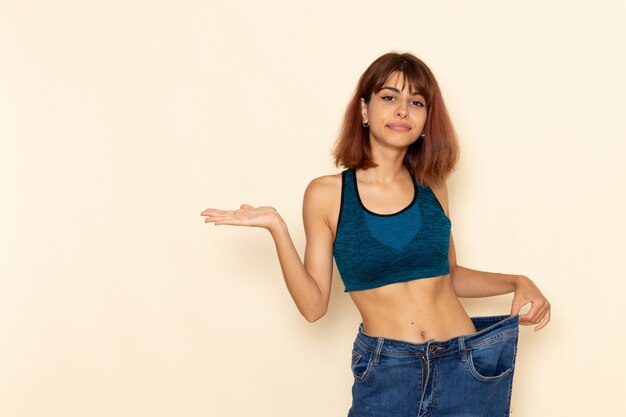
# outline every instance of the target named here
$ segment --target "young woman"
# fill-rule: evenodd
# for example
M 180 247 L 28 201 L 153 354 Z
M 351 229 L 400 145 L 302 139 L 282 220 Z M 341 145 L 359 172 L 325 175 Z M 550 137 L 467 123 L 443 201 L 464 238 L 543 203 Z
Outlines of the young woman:
M 457 265 L 451 229 L 446 179 L 455 167 L 459 154 L 457 140 L 435 77 L 423 62 L 411 54 L 387 53 L 374 61 L 361 77 L 346 111 L 342 131 L 335 146 L 335 164 L 345 168 L 342 172 L 313 179 L 305 190 L 303 212 L 306 240 L 304 263 L 300 259 L 283 220 L 273 207 L 242 204 L 239 210 L 206 209 L 202 214 L 208 223 L 268 228 L 274 240 L 286 285 L 301 314 L 312 323 L 326 314 L 330 294 L 333 256 L 345 287 L 362 316 L 352 349 L 351 364 L 354 379 L 349 417 L 484 416 L 509 416 L 519 325 L 537 324 L 535 332 L 545 326 L 550 320 L 550 304 L 531 280 L 525 276 L 477 271 Z M 457 297 L 485 297 L 515 292 L 510 315 L 469 317 Z M 521 307 L 529 302 L 533 305 L 527 314 L 519 314 Z

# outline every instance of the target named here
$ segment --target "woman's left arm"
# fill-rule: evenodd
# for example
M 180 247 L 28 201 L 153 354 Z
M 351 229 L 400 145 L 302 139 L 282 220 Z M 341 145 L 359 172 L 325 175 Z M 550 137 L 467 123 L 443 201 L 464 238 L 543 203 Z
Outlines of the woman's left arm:
M 532 308 L 525 314 L 520 314 L 519 323 L 525 325 L 540 324 L 534 328 L 535 332 L 546 326 L 550 319 L 550 303 L 541 292 L 531 279 L 523 275 L 515 275 L 474 270 L 455 264 L 450 264 L 450 271 L 452 285 L 457 296 L 469 298 L 493 296 L 514 292 L 511 310 L 511 315 L 518 314 L 522 307 L 530 302 Z M 451 247 L 452 245 L 452 234 L 451 236 Z
M 551 305 L 531 279 L 526 276 L 480 271 L 467 268 L 456 264 L 456 255 L 452 233 L 450 233 L 449 257 L 450 275 L 453 288 L 458 297 L 471 298 L 500 295 L 514 292 L 511 310 L 511 315 L 518 314 L 522 307 L 530 302 L 532 308 L 525 314 L 520 314 L 519 323 L 525 325 L 540 324 L 534 328 L 535 332 L 545 327 L 550 320 L 550 309 Z M 444 181 L 431 188 L 441 203 L 445 214 L 449 217 L 447 185 Z

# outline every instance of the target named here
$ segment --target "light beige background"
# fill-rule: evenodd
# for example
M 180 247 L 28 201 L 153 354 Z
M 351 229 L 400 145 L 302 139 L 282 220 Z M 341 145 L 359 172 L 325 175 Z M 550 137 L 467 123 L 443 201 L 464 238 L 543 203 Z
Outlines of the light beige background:
M 360 75 L 375 58 L 389 50 L 410 51 L 425 60 L 437 76 L 461 141 L 462 163 L 449 181 L 451 214 L 459 264 L 476 269 L 529 275 L 552 303 L 552 321 L 541 332 L 522 325 L 512 403 L 514 416 L 624 416 L 624 300 L 625 125 L 624 3 L 618 2 L 529 1 L 525 2 L 373 1 L 285 2 L 150 1 L 98 2 L 60 1 L 3 1 L 0 10 L 0 183 L 2 188 L 0 256 L 0 415 L 9 417 L 164 416 L 345 416 L 350 404 L 350 349 L 360 319 L 335 270 L 329 313 L 313 325 L 300 316 L 284 285 L 271 236 L 266 230 L 205 224 L 199 212 L 209 207 L 232 209 L 243 203 L 275 206 L 285 219 L 301 255 L 305 244 L 301 213 L 304 188 L 316 176 L 339 172 L 329 157 L 343 111 Z M 498 297 L 462 300 L 470 315 L 509 314 L 512 294 Z

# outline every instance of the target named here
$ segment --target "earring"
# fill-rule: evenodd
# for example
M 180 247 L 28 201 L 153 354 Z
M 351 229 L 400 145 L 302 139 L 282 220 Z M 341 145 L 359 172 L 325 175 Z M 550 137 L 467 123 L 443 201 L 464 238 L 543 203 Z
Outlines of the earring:
M 369 125 L 368 121 L 362 121 L 362 126 L 367 128 Z
M 419 136 L 420 138 L 424 138 L 425 137 L 425 133 L 423 131 Z

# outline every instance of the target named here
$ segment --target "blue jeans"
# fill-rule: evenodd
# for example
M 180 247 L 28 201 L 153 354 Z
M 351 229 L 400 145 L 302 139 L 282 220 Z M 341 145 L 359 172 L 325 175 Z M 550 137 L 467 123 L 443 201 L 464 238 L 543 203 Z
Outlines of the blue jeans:
M 442 341 L 433 339 L 420 343 L 416 343 L 366 334 L 361 322 L 353 346 L 351 364 L 354 380 L 352 388 L 352 404 L 347 417 L 509 417 L 512 388 L 519 329 L 519 315 L 500 315 L 496 316 L 470 317 L 478 331 Z

